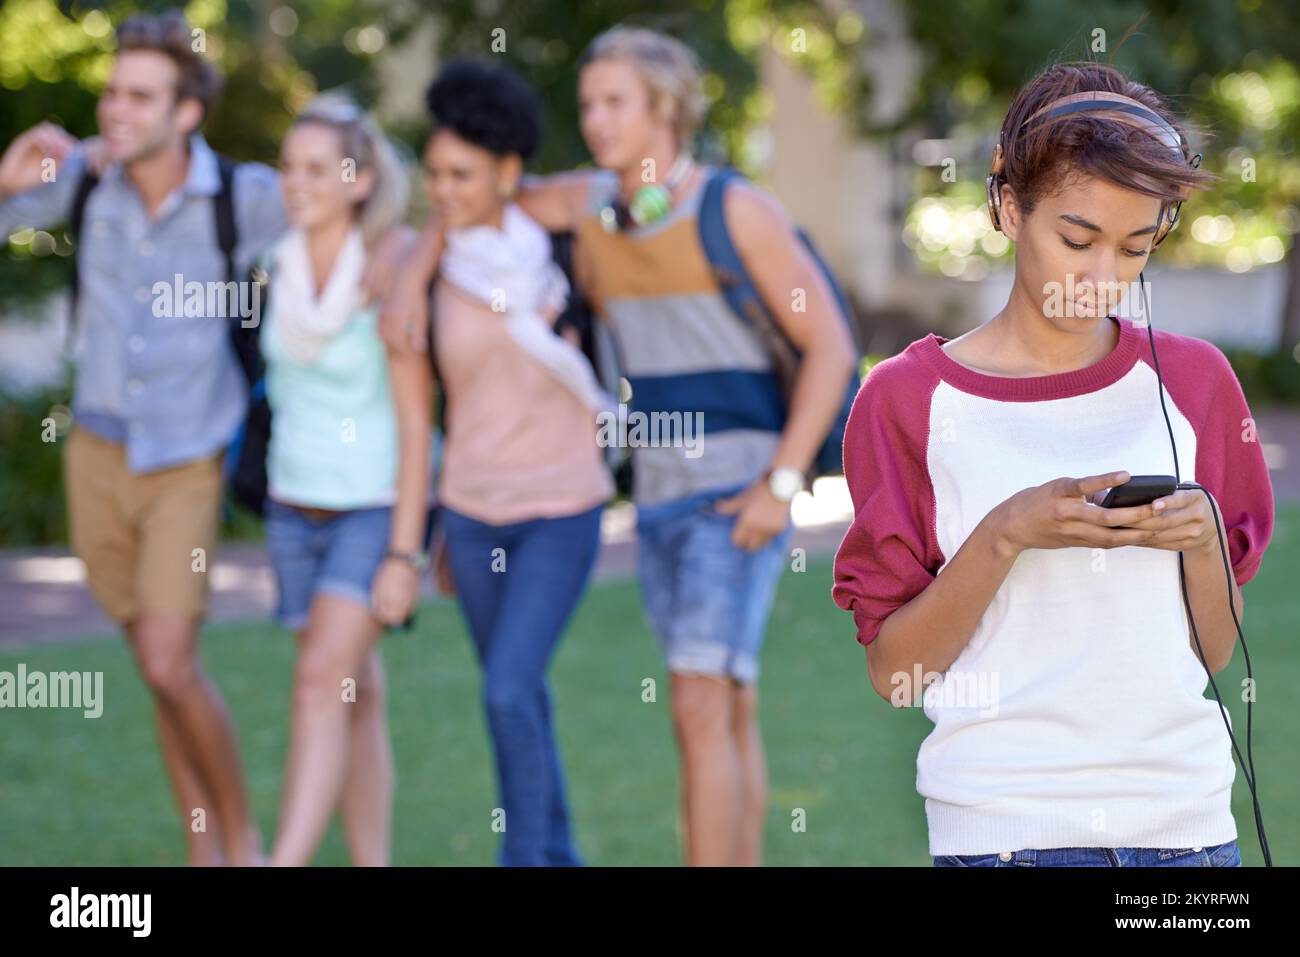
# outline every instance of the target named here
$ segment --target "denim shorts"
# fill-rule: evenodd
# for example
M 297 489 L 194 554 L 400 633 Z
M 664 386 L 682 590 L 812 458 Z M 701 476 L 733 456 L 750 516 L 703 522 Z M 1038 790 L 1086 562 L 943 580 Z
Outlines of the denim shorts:
M 314 518 L 299 509 L 271 500 L 267 504 L 265 522 L 267 547 L 277 582 L 278 596 L 276 619 L 287 628 L 297 631 L 306 626 L 313 596 L 325 592 L 351 599 L 369 608 L 371 603 L 371 585 L 389 544 L 391 508 L 386 506 L 345 511 L 323 518 Z
M 1089 867 L 1241 867 L 1242 862 L 1237 842 L 1233 840 L 1219 845 L 1176 849 L 1152 848 L 1116 848 L 1076 847 L 1045 849 L 1029 849 L 998 854 L 937 856 L 932 859 L 937 867 L 1017 867 L 1040 866 Z
M 730 540 L 737 516 L 718 513 L 714 505 L 725 493 L 712 492 L 638 513 L 638 575 L 648 619 L 663 645 L 669 672 L 726 677 L 745 685 L 758 680 L 760 652 L 779 577 L 788 560 L 792 523 L 755 553 L 736 547 Z

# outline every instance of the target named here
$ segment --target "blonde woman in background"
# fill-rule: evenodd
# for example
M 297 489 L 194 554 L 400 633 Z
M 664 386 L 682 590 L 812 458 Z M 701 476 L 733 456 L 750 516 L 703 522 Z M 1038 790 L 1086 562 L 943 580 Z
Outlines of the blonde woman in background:
M 390 559 L 389 532 L 398 479 L 398 436 L 386 352 L 376 333 L 376 312 L 361 288 L 361 274 L 375 242 L 402 220 L 409 190 L 407 175 L 389 142 L 365 113 L 341 97 L 322 97 L 310 104 L 287 134 L 282 150 L 282 189 L 291 227 L 266 257 L 271 289 L 261 339 L 273 428 L 268 454 L 267 544 L 278 585 L 278 620 L 297 634 L 298 654 L 294 675 L 291 737 L 272 865 L 308 865 L 336 808 L 340 810 L 351 859 L 360 866 L 389 863 L 394 770 L 385 718 L 383 670 L 377 644 L 386 622 L 402 621 L 411 609 L 372 599 L 372 583 L 380 566 Z

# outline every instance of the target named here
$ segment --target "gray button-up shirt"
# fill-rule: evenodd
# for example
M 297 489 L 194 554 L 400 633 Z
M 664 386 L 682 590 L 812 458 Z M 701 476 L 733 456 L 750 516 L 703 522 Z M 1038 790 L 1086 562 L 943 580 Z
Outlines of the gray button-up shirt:
M 187 316 L 173 302 L 176 284 L 227 282 L 225 262 L 217 241 L 214 198 L 220 187 L 217 156 L 198 133 L 191 138 L 188 177 L 151 219 L 139 194 L 119 166 L 109 167 L 87 201 L 77 253 L 81 287 L 76 316 L 79 329 L 73 411 L 77 425 L 125 445 L 128 466 L 138 473 L 190 462 L 222 450 L 230 441 L 246 410 L 247 387 L 228 341 L 230 318 Z M 237 281 L 246 281 L 253 258 L 287 226 L 276 172 L 261 164 L 240 164 L 233 177 L 233 204 L 238 237 L 235 259 Z M 85 158 L 78 148 L 57 171 L 55 181 L 0 203 L 0 237 L 22 227 L 47 228 L 68 219 Z

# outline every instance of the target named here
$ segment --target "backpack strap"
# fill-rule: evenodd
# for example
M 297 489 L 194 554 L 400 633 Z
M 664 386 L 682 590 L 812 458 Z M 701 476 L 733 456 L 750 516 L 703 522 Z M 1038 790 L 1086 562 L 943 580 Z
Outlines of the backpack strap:
M 714 173 L 705 185 L 698 212 L 698 232 L 704 252 L 721 293 L 734 314 L 751 326 L 771 356 L 787 402 L 800 357 L 799 352 L 769 310 L 753 281 L 732 239 L 726 223 L 723 202 L 726 189 L 733 181 L 744 181 L 743 174 L 732 168 L 723 168 Z
M 214 198 L 214 215 L 218 245 L 225 260 L 227 277 L 227 281 L 236 282 L 235 252 L 238 242 L 238 237 L 234 211 L 233 186 L 235 163 L 225 156 L 218 154 L 217 158 L 220 183 L 220 190 Z
M 99 177 L 86 169 L 77 183 L 68 220 L 70 234 L 73 244 L 73 254 L 71 258 L 71 268 L 70 305 L 65 347 L 70 352 L 75 339 L 77 316 L 77 309 L 80 296 L 80 275 L 78 265 L 79 240 L 84 220 L 85 211 L 90 194 L 100 182 Z
M 699 232 L 704 251 L 725 298 L 735 313 L 759 329 L 775 322 L 751 278 L 732 240 L 725 221 L 723 198 L 726 187 L 734 180 L 744 180 L 743 174 L 733 168 L 725 168 L 714 174 L 706 185 L 699 211 Z M 852 322 L 847 321 L 853 314 L 845 292 L 803 227 L 795 227 L 795 236 L 808 252 L 827 283 L 837 306 L 856 343 L 857 336 Z M 783 330 L 776 326 L 777 333 L 788 342 Z
M 723 202 L 726 189 L 731 182 L 745 179 L 740 172 L 732 168 L 723 168 L 712 175 L 705 186 L 698 213 L 699 233 L 705 254 L 723 295 L 734 313 L 758 329 L 771 322 L 768 311 L 750 277 L 726 225 Z

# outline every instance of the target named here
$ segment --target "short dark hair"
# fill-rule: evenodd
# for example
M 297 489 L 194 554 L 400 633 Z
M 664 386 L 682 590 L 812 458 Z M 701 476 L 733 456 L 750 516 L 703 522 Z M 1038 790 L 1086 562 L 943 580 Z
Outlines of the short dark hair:
M 540 143 L 543 126 L 539 100 L 531 87 L 507 66 L 487 64 L 471 60 L 457 60 L 448 64 L 430 85 L 426 97 L 427 105 L 438 127 L 448 128 L 465 140 L 500 156 L 515 154 L 526 160 L 534 155 Z
M 206 117 L 221 87 L 221 77 L 215 66 L 194 47 L 191 27 L 181 10 L 172 9 L 158 14 L 136 14 L 120 24 L 116 35 L 119 52 L 138 50 L 159 52 L 170 58 L 178 68 L 176 102 L 192 97 L 199 101 Z
M 1028 119 L 1059 98 L 1079 93 L 1104 92 L 1118 94 L 1141 103 L 1190 140 L 1189 129 L 1178 121 L 1158 94 L 1106 63 L 1055 63 L 1021 88 L 1006 116 L 1001 133 L 1004 152 L 1004 175 L 1024 212 L 1031 214 L 1040 198 L 1064 187 L 1072 175 L 1084 174 L 1169 202 L 1180 202 L 1191 189 L 1204 189 L 1217 178 L 1207 171 L 1193 168 L 1164 142 L 1144 130 L 1094 112 L 1076 112 L 1045 122 L 1025 124 Z

